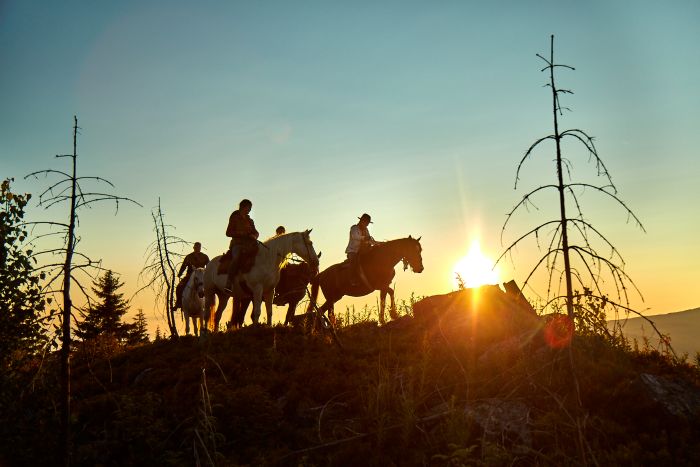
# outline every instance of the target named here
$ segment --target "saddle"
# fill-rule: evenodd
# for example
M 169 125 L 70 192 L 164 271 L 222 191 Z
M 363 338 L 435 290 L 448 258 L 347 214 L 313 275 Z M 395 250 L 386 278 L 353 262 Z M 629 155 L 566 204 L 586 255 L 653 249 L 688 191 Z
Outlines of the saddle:
M 360 258 L 358 257 L 357 278 L 351 278 L 352 272 L 350 268 L 350 261 L 348 258 L 338 265 L 345 275 L 346 273 L 346 278 L 350 278 L 351 281 L 358 280 L 360 283 L 369 288 L 372 289 L 372 287 L 369 282 L 365 274 L 364 268 L 363 268 L 361 263 L 359 263 Z M 366 253 L 366 249 L 364 250 L 360 250 L 359 255 L 362 256 Z
M 255 260 L 259 247 L 258 243 L 251 243 L 250 247 L 247 247 L 242 250 L 238 269 L 238 273 L 241 274 L 249 272 L 252 268 L 255 262 Z M 228 274 L 229 269 L 232 257 L 230 249 L 222 255 L 218 265 L 217 274 Z

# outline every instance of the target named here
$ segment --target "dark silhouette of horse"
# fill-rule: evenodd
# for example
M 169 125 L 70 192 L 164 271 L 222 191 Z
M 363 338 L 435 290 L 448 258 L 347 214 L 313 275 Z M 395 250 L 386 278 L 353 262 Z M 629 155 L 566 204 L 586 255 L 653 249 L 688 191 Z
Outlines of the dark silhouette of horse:
M 380 301 L 379 320 L 381 324 L 385 323 L 384 311 L 387 292 L 391 299 L 390 314 L 392 318 L 397 318 L 393 290 L 390 285 L 395 275 L 394 267 L 401 260 L 404 264 L 404 271 L 409 265 L 414 272 L 419 273 L 423 271 L 421 252 L 420 238 L 416 239 L 410 237 L 383 242 L 360 253 L 359 258 L 359 269 L 364 277 L 354 286 L 350 276 L 351 272 L 347 261 L 330 266 L 315 277 L 311 282 L 312 287 L 310 301 L 307 312 L 311 312 L 316 305 L 319 287 L 320 287 L 326 300 L 319 310 L 322 314 L 328 311 L 331 317 L 336 302 L 346 295 L 359 297 L 366 295 L 376 290 L 380 290 Z
M 290 324 L 298 304 L 304 297 L 309 283 L 318 270 L 305 262 L 298 263 L 289 263 L 284 266 L 280 272 L 280 279 L 275 289 L 273 304 L 279 306 L 288 305 L 288 308 L 284 324 Z M 242 326 L 248 307 L 251 302 L 250 298 L 242 300 L 234 300 L 232 316 L 229 328 L 238 328 Z

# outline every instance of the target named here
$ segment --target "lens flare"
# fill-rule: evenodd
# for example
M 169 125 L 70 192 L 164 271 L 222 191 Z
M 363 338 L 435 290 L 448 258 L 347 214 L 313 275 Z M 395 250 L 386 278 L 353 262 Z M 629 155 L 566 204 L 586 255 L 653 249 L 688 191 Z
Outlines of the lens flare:
M 564 315 L 555 315 L 546 323 L 544 330 L 544 338 L 547 345 L 554 349 L 559 349 L 567 347 L 570 343 L 574 332 L 574 324 L 568 316 Z

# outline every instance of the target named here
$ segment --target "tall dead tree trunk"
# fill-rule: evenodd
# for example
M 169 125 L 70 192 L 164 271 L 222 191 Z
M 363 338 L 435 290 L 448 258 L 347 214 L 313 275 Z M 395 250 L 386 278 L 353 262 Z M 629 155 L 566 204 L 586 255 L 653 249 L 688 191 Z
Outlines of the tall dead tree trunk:
M 71 268 L 75 243 L 75 227 L 77 199 L 76 195 L 77 181 L 77 117 L 74 115 L 72 165 L 71 182 L 70 215 L 66 248 L 66 255 L 63 270 L 63 302 L 62 325 L 61 372 L 61 417 L 63 437 L 62 441 L 64 465 L 70 465 L 70 444 L 71 440 L 70 431 L 70 361 L 72 305 L 70 292 L 71 278 Z
M 154 218 L 158 232 L 158 250 L 161 270 L 166 289 L 166 297 L 165 295 L 167 321 L 172 336 L 177 337 L 178 333 L 176 325 L 174 312 L 175 296 L 175 290 L 176 286 L 175 281 L 175 267 L 171 260 L 171 256 L 168 245 L 168 235 L 166 234 L 160 200 L 159 197 L 157 213 Z
M 597 332 L 608 333 L 605 308 L 610 306 L 616 311 L 635 312 L 629 305 L 628 289 L 637 287 L 624 270 L 624 260 L 612 243 L 584 217 L 578 191 L 587 190 L 607 196 L 623 208 L 628 218 L 633 219 L 643 232 L 644 228 L 636 216 L 617 195 L 617 190 L 605 165 L 599 156 L 592 137 L 580 129 L 559 130 L 559 117 L 563 114 L 559 99 L 561 94 L 574 94 L 570 90 L 557 88 L 555 80 L 555 68 L 575 69 L 571 66 L 554 63 L 554 35 L 550 39 L 549 59 L 537 54 L 547 65 L 540 71 L 549 71 L 547 85 L 551 91 L 554 133 L 539 139 L 532 144 L 521 159 L 516 171 L 515 188 L 517 188 L 521 169 L 528 158 L 533 157 L 535 150 L 543 143 L 551 140 L 555 143 L 556 183 L 542 185 L 528 192 L 516 206 L 508 213 L 502 229 L 502 236 L 515 211 L 533 204 L 533 198 L 547 191 L 556 190 L 559 211 L 556 219 L 547 220 L 533 228 L 510 244 L 498 259 L 497 263 L 528 237 L 535 237 L 538 249 L 545 251 L 523 282 L 523 290 L 527 287 L 536 271 L 545 266 L 548 275 L 546 302 L 543 308 L 554 307 L 556 311 L 564 304 L 571 323 L 593 329 Z M 570 162 L 564 155 L 562 143 L 566 139 L 573 139 L 584 146 L 590 160 L 596 165 L 596 177 L 603 177 L 605 183 L 573 183 Z M 605 289 L 604 284 L 606 278 L 612 280 L 618 298 L 611 299 Z M 540 242 L 542 236 L 550 238 L 544 249 Z M 611 251 L 607 256 L 597 250 L 601 246 Z M 553 229 L 551 234 L 541 234 L 544 229 Z M 565 283 L 565 292 L 561 293 L 562 282 Z
M 52 184 L 40 195 L 38 205 L 47 209 L 55 205 L 66 202 L 70 203 L 69 223 L 53 222 L 32 222 L 26 223 L 35 227 L 43 225 L 60 230 L 42 235 L 36 238 L 46 237 L 59 233 L 64 235 L 65 243 L 61 248 L 51 248 L 34 254 L 35 259 L 44 255 L 64 255 L 63 262 L 44 264 L 36 269 L 49 272 L 42 292 L 48 295 L 61 294 L 63 301 L 63 309 L 61 315 L 60 383 L 61 387 L 61 407 L 60 411 L 62 460 L 64 465 L 70 465 L 72 449 L 71 422 L 71 327 L 74 305 L 72 298 L 71 285 L 76 284 L 89 303 L 91 298 L 76 276 L 77 272 L 89 270 L 101 270 L 100 261 L 94 261 L 87 256 L 76 251 L 77 241 L 76 229 L 78 224 L 78 209 L 100 201 L 115 201 L 118 210 L 120 200 L 131 202 L 139 206 L 142 206 L 132 199 L 101 192 L 86 192 L 81 187 L 81 181 L 90 180 L 106 183 L 113 187 L 112 183 L 100 177 L 92 176 L 77 176 L 77 135 L 79 130 L 77 117 L 74 115 L 73 138 L 73 153 L 55 156 L 59 158 L 71 157 L 71 173 L 50 169 L 29 173 L 25 178 L 59 174 L 60 180 Z M 53 283 L 62 283 L 60 289 L 53 288 Z
M 552 103 L 554 134 L 556 146 L 556 161 L 558 185 L 560 212 L 560 218 L 562 234 L 562 251 L 565 269 L 566 291 L 567 295 L 566 302 L 567 314 L 570 319 L 574 320 L 573 305 L 573 294 L 569 250 L 568 229 L 566 212 L 565 191 L 566 187 L 564 183 L 562 162 L 561 143 L 561 134 L 559 133 L 558 116 L 558 96 L 554 78 L 554 56 L 553 49 L 554 37 L 552 34 L 550 46 L 550 66 L 548 67 L 550 72 L 550 85 L 552 93 Z
M 159 197 L 157 207 L 152 210 L 153 228 L 156 239 L 147 247 L 145 264 L 139 275 L 139 281 L 144 280 L 144 285 L 137 291 L 135 295 L 147 288 L 152 289 L 156 294 L 156 305 L 162 305 L 171 337 L 177 337 L 178 333 L 176 323 L 174 306 L 175 302 L 176 280 L 176 267 L 184 255 L 182 251 L 184 246 L 189 243 L 182 239 L 169 233 L 171 226 L 165 223 L 165 215 L 161 206 L 161 201 Z

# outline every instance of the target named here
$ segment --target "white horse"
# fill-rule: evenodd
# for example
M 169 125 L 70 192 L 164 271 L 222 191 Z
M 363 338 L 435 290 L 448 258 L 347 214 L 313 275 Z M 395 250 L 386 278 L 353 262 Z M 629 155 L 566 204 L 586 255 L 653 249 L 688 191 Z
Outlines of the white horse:
M 182 306 L 182 310 L 186 326 L 186 335 L 190 334 L 189 320 L 191 319 L 195 336 L 198 336 L 198 320 L 201 328 L 202 319 L 204 311 L 204 280 L 205 268 L 195 268 L 192 272 L 187 283 L 183 289 Z
M 247 298 L 252 298 L 253 305 L 252 318 L 253 323 L 258 323 L 261 311 L 261 304 L 264 300 L 266 306 L 268 326 L 272 321 L 272 302 L 275 288 L 280 278 L 280 270 L 284 265 L 289 254 L 293 253 L 299 256 L 317 269 L 319 261 L 310 238 L 311 229 L 303 232 L 296 232 L 280 235 L 267 240 L 259 246 L 253 267 L 249 272 L 237 275 L 233 282 L 233 296 L 238 301 Z M 229 296 L 224 290 L 226 283 L 227 275 L 217 273 L 221 256 L 217 256 L 206 265 L 204 276 L 204 297 L 205 301 L 202 326 L 208 330 L 213 325 L 213 331 L 217 331 L 222 314 L 228 302 Z M 214 295 L 218 297 L 218 306 L 215 311 Z M 246 291 L 241 287 L 241 283 L 245 283 Z

